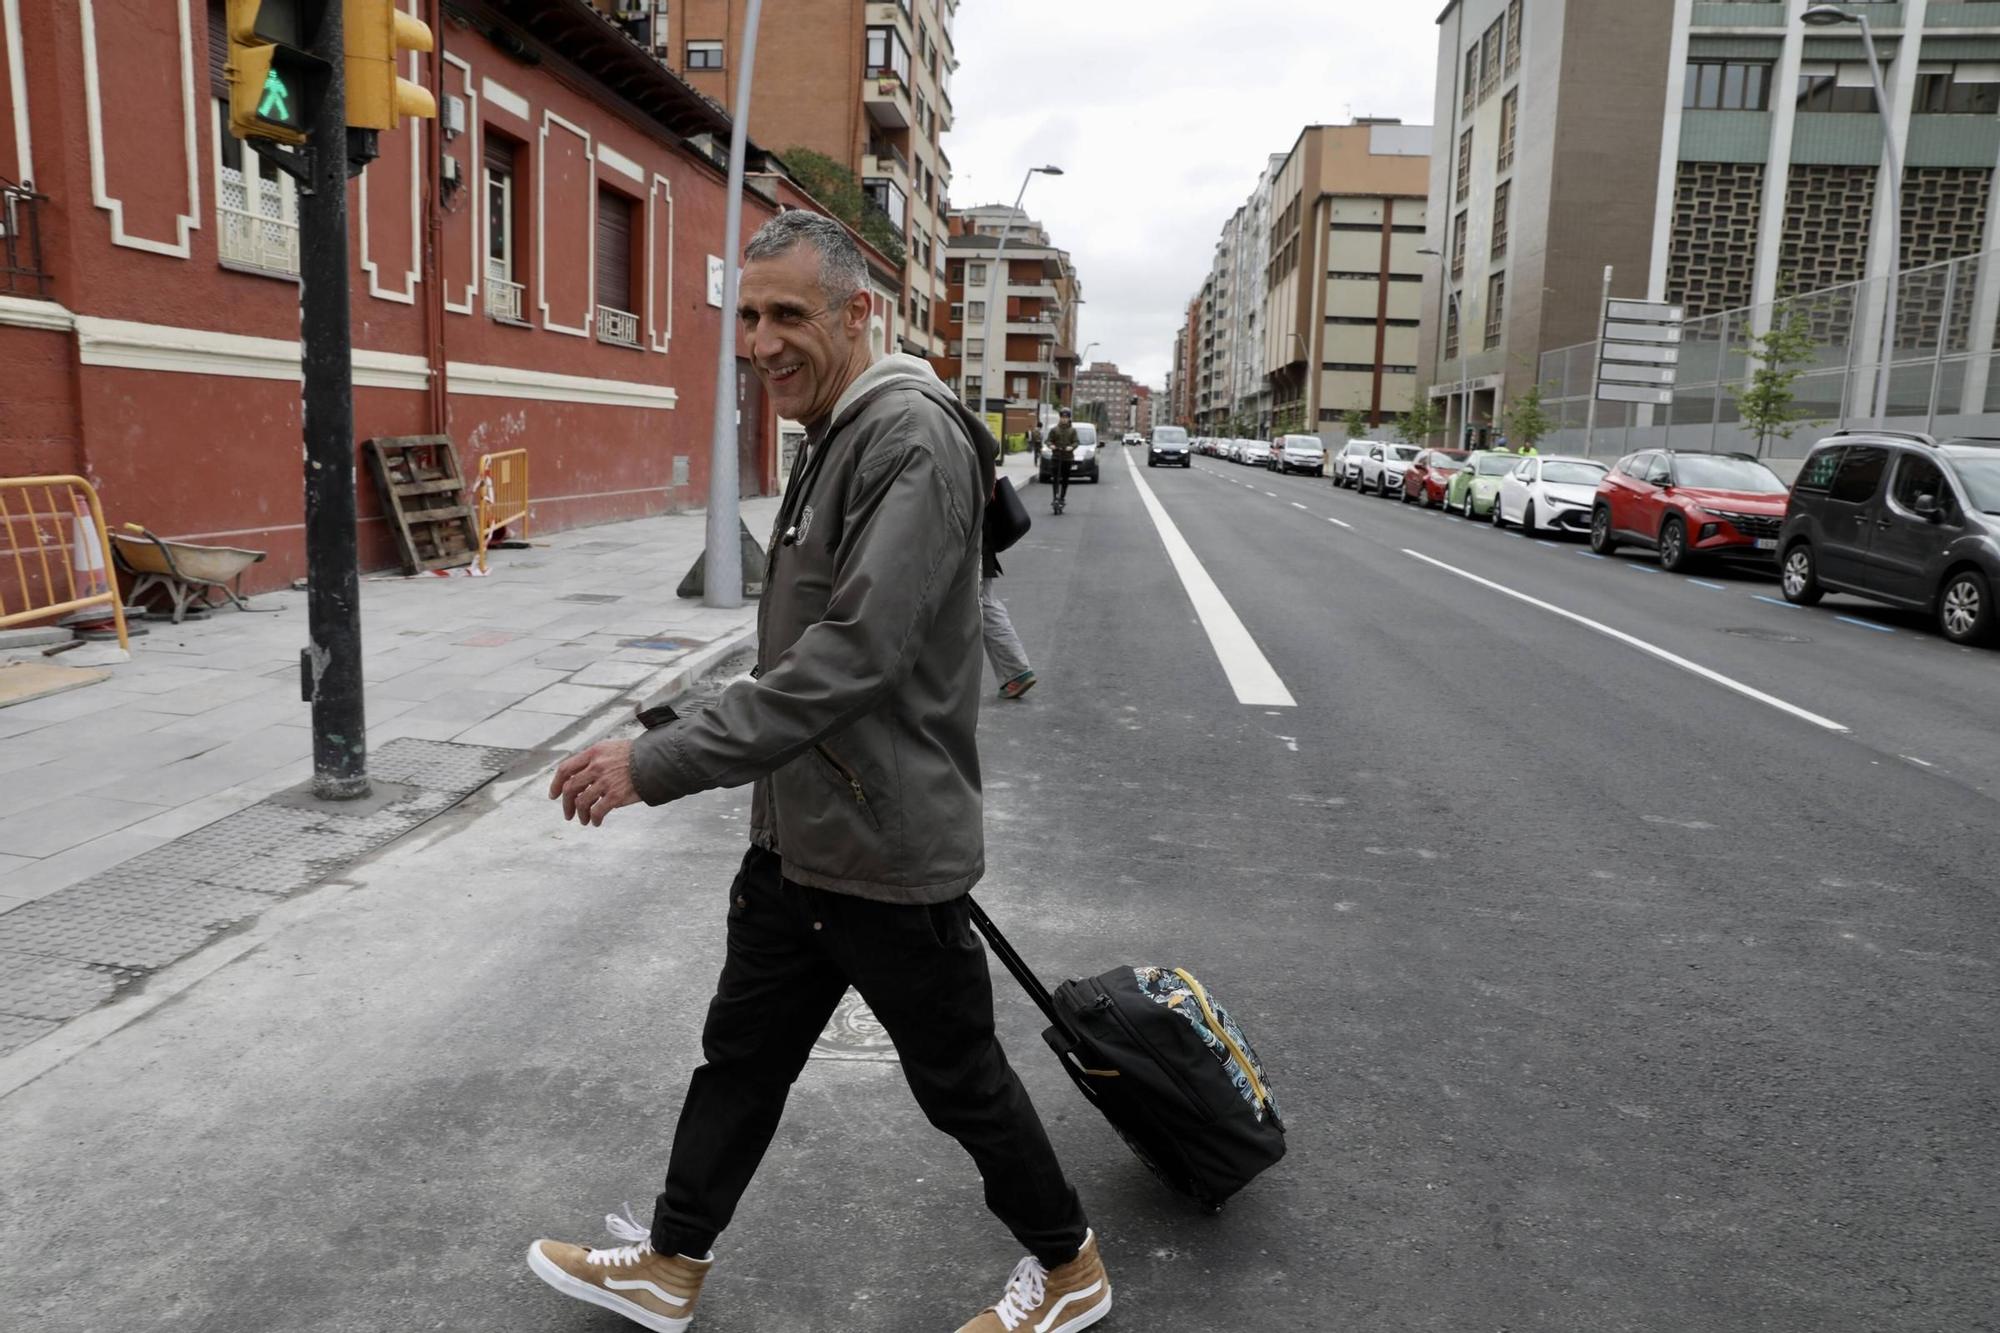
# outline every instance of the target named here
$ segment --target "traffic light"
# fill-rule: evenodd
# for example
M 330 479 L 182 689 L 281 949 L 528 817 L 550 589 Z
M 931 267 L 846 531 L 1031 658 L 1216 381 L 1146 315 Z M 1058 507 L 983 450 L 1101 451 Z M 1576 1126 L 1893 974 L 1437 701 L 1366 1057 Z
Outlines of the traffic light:
M 305 50 L 318 26 L 320 0 L 226 0 L 226 22 L 228 45 L 226 68 L 230 97 L 230 130 L 236 137 L 264 139 L 294 145 L 305 144 L 324 84 L 327 64 Z
M 349 127 L 379 130 L 396 129 L 404 116 L 434 118 L 437 105 L 431 91 L 398 75 L 403 52 L 430 52 L 435 42 L 430 27 L 403 11 L 395 0 L 344 0 L 344 19 L 346 120 Z

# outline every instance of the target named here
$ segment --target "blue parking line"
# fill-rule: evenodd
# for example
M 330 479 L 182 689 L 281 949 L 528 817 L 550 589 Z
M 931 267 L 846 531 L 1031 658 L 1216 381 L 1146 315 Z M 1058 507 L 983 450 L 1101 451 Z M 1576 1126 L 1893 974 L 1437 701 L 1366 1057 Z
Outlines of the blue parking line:
M 1661 571 L 1651 566 L 1634 563 L 1628 565 L 1628 568 L 1638 572 L 1644 572 L 1650 574 L 1659 574 Z
M 1561 549 L 1558 544 L 1546 540 L 1536 539 L 1537 544 L 1552 549 Z
M 1610 558 L 1590 551 L 1579 550 L 1576 553 L 1586 558 L 1601 560 L 1606 560 Z
M 1835 619 L 1844 623 L 1888 634 L 1895 634 L 1894 630 L 1885 626 L 1864 620 L 1838 614 Z
M 1785 601 L 1760 594 L 1753 594 L 1753 599 L 1793 611 L 1801 610 L 1799 606 Z
M 1713 590 L 1729 590 L 1726 585 L 1688 577 L 1687 582 L 1693 585 Z

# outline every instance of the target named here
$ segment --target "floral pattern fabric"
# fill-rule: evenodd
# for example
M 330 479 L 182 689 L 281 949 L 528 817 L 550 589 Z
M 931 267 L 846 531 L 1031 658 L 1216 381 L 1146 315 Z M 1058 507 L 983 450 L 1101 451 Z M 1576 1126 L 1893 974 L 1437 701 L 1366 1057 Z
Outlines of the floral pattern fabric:
M 1174 970 L 1153 965 L 1133 968 L 1139 992 L 1183 1017 L 1210 1051 L 1224 1067 L 1236 1091 L 1252 1107 L 1260 1123 L 1267 1114 L 1283 1122 L 1270 1081 L 1249 1040 L 1212 991 L 1207 994 L 1209 1008 L 1228 1037 L 1229 1042 L 1211 1028 L 1193 989 Z M 1230 1041 L 1244 1054 L 1265 1090 L 1266 1098 L 1261 1104 L 1251 1081 L 1228 1046 Z

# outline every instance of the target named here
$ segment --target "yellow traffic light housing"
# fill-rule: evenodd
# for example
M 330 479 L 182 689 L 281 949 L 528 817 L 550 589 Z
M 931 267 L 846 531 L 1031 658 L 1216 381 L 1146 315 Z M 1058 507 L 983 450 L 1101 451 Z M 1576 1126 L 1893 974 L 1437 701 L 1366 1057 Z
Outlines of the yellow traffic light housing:
M 327 65 L 303 49 L 317 25 L 318 0 L 226 0 L 227 62 L 231 133 L 240 138 L 268 140 L 293 145 L 305 144 L 323 88 Z
M 399 67 L 404 52 L 430 52 L 435 42 L 430 27 L 403 11 L 395 0 L 344 0 L 344 16 L 346 122 L 349 127 L 379 130 L 396 129 L 404 116 L 435 118 L 436 104 L 432 91 L 400 76 Z

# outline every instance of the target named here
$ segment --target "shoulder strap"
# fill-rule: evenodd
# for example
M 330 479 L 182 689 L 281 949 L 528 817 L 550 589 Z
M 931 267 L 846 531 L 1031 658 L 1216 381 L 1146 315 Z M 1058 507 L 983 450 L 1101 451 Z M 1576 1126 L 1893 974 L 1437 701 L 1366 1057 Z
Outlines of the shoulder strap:
M 996 955 L 1050 1022 L 1067 1033 L 1068 1026 L 1054 1006 L 1051 994 L 974 898 L 967 897 L 973 921 Z

